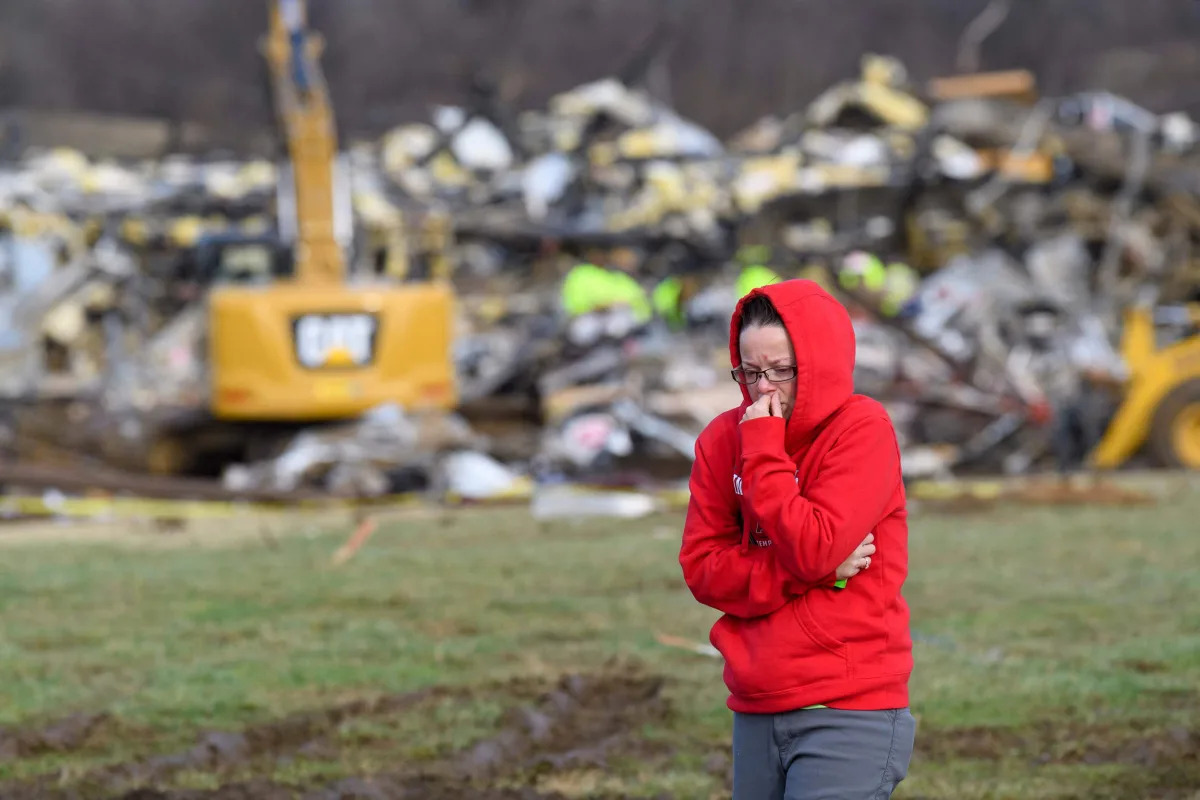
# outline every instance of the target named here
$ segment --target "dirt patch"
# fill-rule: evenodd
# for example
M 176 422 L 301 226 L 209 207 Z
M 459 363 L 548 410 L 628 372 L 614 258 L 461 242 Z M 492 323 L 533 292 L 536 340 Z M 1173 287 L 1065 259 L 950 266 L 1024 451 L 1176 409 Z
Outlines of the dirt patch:
M 0 761 L 5 761 L 36 756 L 52 752 L 64 753 L 80 749 L 112 722 L 107 714 L 90 714 L 76 713 L 39 728 L 10 728 L 0 729 Z
M 530 788 L 494 788 L 480 787 L 433 778 L 416 778 L 404 783 L 366 779 L 350 778 L 324 789 L 308 790 L 261 781 L 225 785 L 213 791 L 173 791 L 141 790 L 121 796 L 120 800 L 456 800 L 460 798 L 467 800 L 570 800 L 561 794 L 545 794 Z
M 428 699 L 449 694 L 445 689 L 430 689 L 351 702 L 327 709 L 295 714 L 282 719 L 251 727 L 239 732 L 211 731 L 204 733 L 193 747 L 185 751 L 107 769 L 107 784 L 117 781 L 137 783 L 158 782 L 183 769 L 224 770 L 264 756 L 292 752 L 322 737 L 350 719 L 399 713 L 414 707 Z
M 1193 779 L 1200 781 L 1200 729 L 1181 726 L 1157 728 L 1144 724 L 1067 724 L 1044 722 L 1020 728 L 953 728 L 918 732 L 917 753 L 920 758 L 935 761 L 962 759 L 998 760 L 1007 759 L 1025 760 L 1035 765 L 1052 764 L 1122 764 L 1146 768 L 1186 766 Z
M 949 515 L 959 515 L 982 514 L 994 511 L 998 503 L 998 498 L 964 495 L 942 499 L 922 499 L 911 501 L 911 508 L 924 513 L 928 512 Z
M 467 800 L 570 800 L 561 794 L 546 794 L 529 787 L 513 788 L 481 787 L 465 781 L 456 781 L 435 777 L 416 777 L 405 780 L 386 778 L 348 778 L 324 788 L 308 789 L 262 781 L 226 785 L 214 790 L 140 790 L 122 795 L 119 800 L 457 800 L 461 798 Z
M 1117 665 L 1125 669 L 1144 674 L 1161 673 L 1168 671 L 1168 666 L 1161 662 L 1151 661 L 1143 659 L 1128 659 L 1117 662 Z
M 563 770 L 606 768 L 611 757 L 622 755 L 654 756 L 663 746 L 644 741 L 639 734 L 645 722 L 662 719 L 670 710 L 661 695 L 662 680 L 625 671 L 566 676 L 549 689 L 543 682 L 535 691 L 532 681 L 516 681 L 483 690 L 434 689 L 355 702 L 291 716 L 238 731 L 206 731 L 190 750 L 157 756 L 95 770 L 65 789 L 49 778 L 34 784 L 0 787 L 4 798 L 50 798 L 54 800 L 105 797 L 127 800 L 213 800 L 301 798 L 308 800 L 375 800 L 385 798 L 481 798 L 485 800 L 550 800 L 564 796 L 538 790 L 539 778 Z M 463 749 L 401 767 L 387 774 L 348 778 L 325 785 L 294 786 L 258 779 L 231 782 L 211 790 L 170 788 L 171 777 L 184 770 L 243 776 L 261 762 L 267 770 L 281 757 L 337 752 L 332 735 L 345 722 L 356 718 L 418 713 L 423 704 L 460 695 L 475 697 L 481 692 L 501 692 L 506 698 L 527 701 L 506 713 L 496 733 Z
M 918 731 L 914 769 L 923 761 L 949 761 L 957 759 L 1012 760 L 1026 763 L 1030 769 L 1052 764 L 1115 765 L 1125 768 L 1114 774 L 1108 771 L 1102 782 L 1087 790 L 1086 797 L 1124 799 L 1134 797 L 1161 800 L 1194 800 L 1200 781 L 1200 728 L 1178 725 L 1157 728 L 1145 723 L 1084 724 L 1047 721 L 1019 728 L 955 728 Z
M 264 756 L 294 751 L 332 731 L 345 721 L 359 717 L 399 713 L 433 697 L 448 694 L 450 690 L 434 688 L 415 692 L 354 701 L 325 709 L 300 713 L 239 731 L 207 731 L 200 735 L 195 745 L 187 750 L 104 767 L 93 771 L 79 779 L 79 789 L 61 790 L 51 785 L 57 782 L 54 777 L 18 786 L 0 786 L 0 796 L 7 798 L 42 798 L 106 797 L 120 792 L 123 787 L 160 784 L 181 770 L 223 771 Z M 101 724 L 109 719 L 104 716 L 74 715 L 43 730 L 14 732 L 8 739 L 0 738 L 0 748 L 6 741 L 15 757 L 27 757 L 53 751 L 64 752 L 100 738 Z M 158 796 L 153 789 L 140 789 L 123 796 L 149 798 Z
M 661 695 L 662 679 L 638 676 L 603 674 L 594 676 L 574 675 L 561 679 L 558 685 L 532 702 L 508 711 L 498 732 L 462 750 L 430 762 L 387 775 L 348 779 L 301 795 L 307 800 L 423 798 L 446 800 L 453 798 L 478 798 L 482 800 L 551 800 L 565 796 L 537 789 L 541 778 L 557 772 L 587 768 L 607 768 L 610 757 L 629 754 L 655 754 L 658 747 L 642 740 L 638 732 L 645 722 L 664 718 L 670 711 Z M 224 794 L 204 795 L 224 800 Z
M 476 744 L 466 753 L 454 759 L 456 770 L 477 777 L 486 777 L 502 772 L 550 770 L 605 766 L 610 754 L 646 744 L 637 740 L 637 731 L 646 721 L 662 719 L 669 711 L 661 695 L 662 681 L 657 678 L 617 676 L 588 676 L 574 675 L 563 679 L 558 687 L 542 696 L 537 702 L 510 713 L 501 732 Z

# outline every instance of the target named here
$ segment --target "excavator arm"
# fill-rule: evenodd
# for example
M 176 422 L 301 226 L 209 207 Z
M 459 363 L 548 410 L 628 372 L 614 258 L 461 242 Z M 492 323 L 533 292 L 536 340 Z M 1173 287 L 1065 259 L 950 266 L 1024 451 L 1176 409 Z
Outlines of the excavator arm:
M 342 283 L 346 271 L 345 255 L 337 236 L 336 179 L 337 136 L 332 107 L 319 59 L 323 48 L 322 38 L 308 29 L 306 0 L 271 0 L 268 32 L 261 45 L 269 69 L 277 117 L 290 158 L 291 193 L 294 197 L 294 279 L 302 283 Z M 288 209 L 279 208 L 281 230 L 288 228 Z
M 1123 400 L 1100 442 L 1090 456 L 1092 466 L 1102 469 L 1113 469 L 1121 466 L 1146 444 L 1159 462 L 1167 466 L 1200 469 L 1200 304 L 1183 309 L 1192 321 L 1192 333 L 1162 348 L 1157 343 L 1154 311 L 1149 308 L 1133 308 L 1126 312 L 1121 352 L 1130 372 Z

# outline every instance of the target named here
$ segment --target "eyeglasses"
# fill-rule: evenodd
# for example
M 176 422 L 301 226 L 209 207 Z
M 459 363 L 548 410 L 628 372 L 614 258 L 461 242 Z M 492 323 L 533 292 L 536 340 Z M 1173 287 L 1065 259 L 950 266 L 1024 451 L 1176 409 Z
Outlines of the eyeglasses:
M 797 375 L 798 369 L 795 365 L 771 368 L 762 371 L 737 368 L 731 370 L 731 375 L 736 382 L 747 385 L 757 383 L 761 376 L 766 376 L 768 381 L 774 383 L 783 383 L 794 379 Z

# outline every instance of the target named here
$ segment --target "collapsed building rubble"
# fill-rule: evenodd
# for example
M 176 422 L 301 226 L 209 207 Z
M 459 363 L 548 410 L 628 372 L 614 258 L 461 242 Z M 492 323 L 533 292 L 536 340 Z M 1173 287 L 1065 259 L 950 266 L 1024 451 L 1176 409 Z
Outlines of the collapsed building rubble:
M 560 94 L 543 110 L 507 115 L 493 106 L 434 109 L 430 123 L 403 124 L 377 141 L 355 143 L 343 159 L 355 218 L 351 277 L 445 274 L 459 289 L 460 333 L 456 347 L 463 414 L 433 423 L 384 406 L 355 421 L 294 432 L 281 449 L 242 453 L 219 468 L 229 489 L 285 491 L 307 487 L 354 496 L 436 487 L 469 498 L 526 492 L 527 480 L 592 479 L 626 470 L 683 475 L 700 428 L 741 396 L 725 376 L 727 327 L 740 267 L 763 263 L 780 276 L 819 279 L 852 309 L 858 336 L 857 387 L 886 403 L 900 433 L 906 476 L 919 477 L 969 470 L 1022 472 L 1045 464 L 1078 465 L 1104 434 L 1130 372 L 1120 353 L 1125 313 L 1141 305 L 1158 309 L 1161 337 L 1195 336 L 1195 318 L 1172 311 L 1200 298 L 1200 154 L 1196 124 L 1182 114 L 1156 115 L 1103 92 L 1039 99 L 1031 76 L 1021 72 L 943 79 L 918 90 L 897 61 L 868 55 L 860 76 L 833 87 L 795 115 L 762 119 L 725 143 L 636 88 L 608 78 Z M 203 412 L 207 388 L 202 303 L 210 281 L 187 256 L 209 235 L 270 231 L 278 169 L 269 162 L 173 155 L 129 164 L 50 149 L 0 169 L 0 388 L 16 457 L 41 458 L 54 445 L 131 467 L 168 472 L 196 467 L 154 438 L 157 428 Z M 587 260 L 626 271 L 649 291 L 663 279 L 686 277 L 689 289 L 678 294 L 678 319 L 629 320 L 617 309 L 571 316 L 560 301 L 565 268 Z M 475 491 L 454 476 L 464 470 L 492 489 Z

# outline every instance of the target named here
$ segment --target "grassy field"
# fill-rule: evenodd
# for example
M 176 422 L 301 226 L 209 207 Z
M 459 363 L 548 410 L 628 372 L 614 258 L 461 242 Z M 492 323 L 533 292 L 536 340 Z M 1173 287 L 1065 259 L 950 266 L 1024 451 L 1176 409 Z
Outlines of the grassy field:
M 714 614 L 691 600 L 676 563 L 681 516 L 665 515 L 635 522 L 534 523 L 524 511 L 425 513 L 384 524 L 354 560 L 335 568 L 330 559 L 349 531 L 336 525 L 282 534 L 275 542 L 225 533 L 214 546 L 201 534 L 132 534 L 92 543 L 0 534 L 0 696 L 0 797 L 727 797 L 729 724 L 718 659 L 659 642 L 658 634 L 704 643 Z M 910 798 L 1197 797 L 1200 775 L 1200 494 L 1192 490 L 1148 508 L 1001 506 L 971 513 L 919 512 L 911 522 L 912 573 L 906 589 L 917 643 L 912 706 L 919 720 L 917 755 L 899 796 Z

